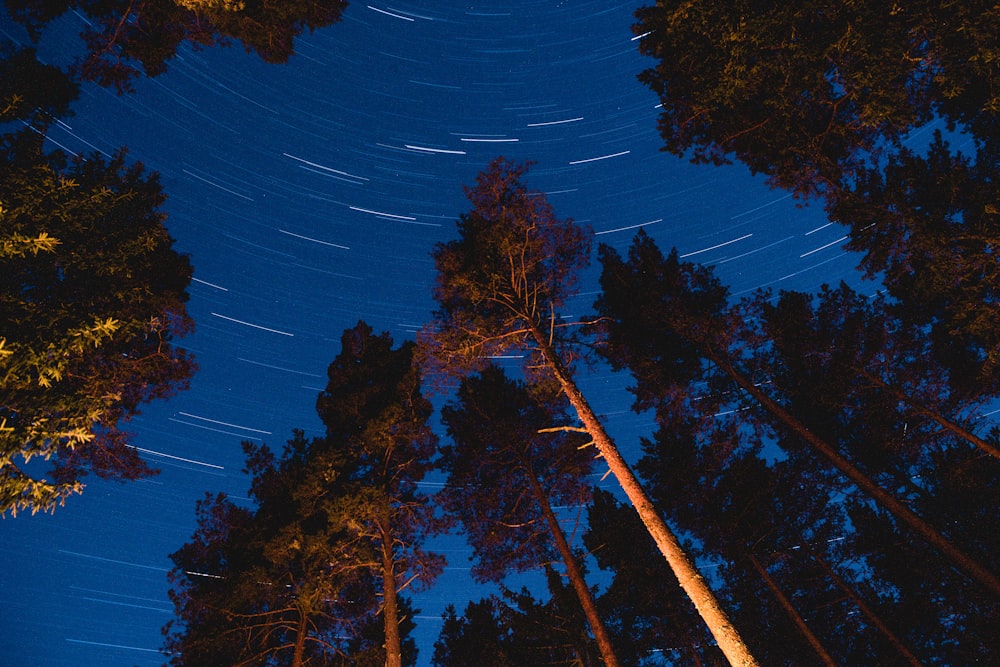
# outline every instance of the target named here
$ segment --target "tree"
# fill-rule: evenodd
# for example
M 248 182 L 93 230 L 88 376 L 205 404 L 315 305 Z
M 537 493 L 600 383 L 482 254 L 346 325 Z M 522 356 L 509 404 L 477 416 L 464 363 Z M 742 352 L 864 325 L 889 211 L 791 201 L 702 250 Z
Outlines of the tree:
M 667 150 L 678 155 L 691 154 L 696 161 L 721 164 L 733 156 L 756 173 L 766 174 L 774 185 L 803 193 L 827 193 L 848 182 L 858 170 L 876 159 L 879 151 L 897 144 L 906 133 L 938 116 L 967 129 L 982 143 L 998 137 L 996 123 L 1000 100 L 1000 73 L 994 61 L 1000 45 L 1000 12 L 992 2 L 955 3 L 927 0 L 906 3 L 860 2 L 818 2 L 789 4 L 735 2 L 693 3 L 662 0 L 636 11 L 640 53 L 655 58 L 655 64 L 638 76 L 661 100 L 660 132 Z
M 658 555 L 655 545 L 632 509 L 618 502 L 611 493 L 597 490 L 588 509 L 588 527 L 583 539 L 601 569 L 613 572 L 613 578 L 597 602 L 615 640 L 619 656 L 624 664 L 642 666 L 686 664 L 722 666 L 725 658 L 698 617 L 690 602 L 676 586 L 668 566 Z
M 528 386 L 507 378 L 502 369 L 491 365 L 477 375 L 464 378 L 458 392 L 458 402 L 445 406 L 441 418 L 454 444 L 442 448 L 439 465 L 449 474 L 442 496 L 445 507 L 463 523 L 476 560 L 472 575 L 483 581 L 500 581 L 510 570 L 519 571 L 536 568 L 553 559 L 553 543 L 562 562 L 606 665 L 619 665 L 610 639 L 598 612 L 581 568 L 552 506 L 579 506 L 586 502 L 590 492 L 584 480 L 594 464 L 584 439 L 559 428 L 566 425 L 564 397 L 559 403 L 530 392 Z
M 946 651 L 956 643 L 978 646 L 988 636 L 996 598 L 981 583 L 956 571 L 931 549 L 911 537 L 905 524 L 862 495 L 801 438 L 804 427 L 853 466 L 891 491 L 926 524 L 945 528 L 944 538 L 979 563 L 996 563 L 988 545 L 994 519 L 981 510 L 999 466 L 952 429 L 942 429 L 945 411 L 964 409 L 946 391 L 936 398 L 941 379 L 933 362 L 920 354 L 924 344 L 882 310 L 881 299 L 866 300 L 847 288 L 823 289 L 817 296 L 784 292 L 773 306 L 766 293 L 732 307 L 709 270 L 679 262 L 676 253 L 651 261 L 656 248 L 639 238 L 629 253 L 632 278 L 603 294 L 602 313 L 618 312 L 623 322 L 609 321 L 608 355 L 635 368 L 637 405 L 656 409 L 657 430 L 638 466 L 656 503 L 670 510 L 670 519 L 698 539 L 704 557 L 717 562 L 735 617 L 753 651 L 769 664 L 806 660 L 853 664 L 880 656 L 919 664 L 914 652 L 948 662 L 967 662 L 966 655 Z M 770 414 L 731 376 L 735 370 L 751 378 L 756 389 L 779 402 L 785 415 Z M 766 464 L 756 456 L 763 444 L 776 460 Z M 793 640 L 796 633 L 808 638 L 810 648 Z M 789 429 L 786 418 L 799 419 L 801 428 Z
M 130 444 L 124 425 L 145 402 L 169 396 L 186 385 L 196 366 L 188 353 L 172 344 L 173 337 L 187 334 L 194 326 L 184 306 L 192 270 L 187 258 L 175 251 L 159 208 L 165 200 L 156 176 L 145 174 L 140 164 L 128 165 L 122 151 L 106 161 L 96 155 L 68 161 L 60 152 L 44 153 L 41 135 L 26 130 L 0 136 L 0 321 L 0 514 L 53 509 L 69 495 L 83 490 L 82 478 L 89 472 L 108 479 L 129 480 L 154 473 Z M 35 458 L 51 463 L 47 473 Z M 40 105 L 32 92 L 23 99 Z M 61 110 L 64 100 L 51 100 Z
M 897 302 L 894 307 L 908 322 L 933 328 L 934 354 L 952 370 L 953 388 L 996 395 L 1000 388 L 1000 339 L 996 335 L 1000 278 L 995 240 L 1000 232 L 1000 212 L 997 208 L 1000 92 L 1000 10 L 991 2 L 818 2 L 777 5 L 741 2 L 685 3 L 662 1 L 636 11 L 640 51 L 657 62 L 638 77 L 661 98 L 659 129 L 669 152 L 720 165 L 733 157 L 755 172 L 768 175 L 773 186 L 825 197 L 829 218 L 850 228 L 849 250 L 861 252 L 860 266 L 869 277 L 878 277 Z M 911 131 L 942 121 L 950 132 L 960 131 L 972 140 L 974 158 L 952 152 L 938 131 L 925 154 L 901 143 Z
M 373 625 L 374 587 L 366 570 L 338 559 L 348 541 L 345 536 L 286 524 L 270 507 L 281 498 L 256 496 L 262 507 L 255 512 L 238 507 L 223 496 L 207 496 L 197 506 L 198 529 L 190 541 L 171 556 L 175 566 L 169 575 L 172 586 L 170 593 L 179 622 L 172 621 L 164 627 L 164 650 L 175 667 L 202 665 L 234 665 L 278 664 L 294 667 L 328 663 L 348 650 L 343 637 L 361 634 L 361 627 Z M 300 432 L 288 444 L 298 450 L 307 444 Z M 285 499 L 286 512 L 294 506 Z
M 327 429 L 323 447 L 315 457 L 313 483 L 299 491 L 308 502 L 325 513 L 328 521 L 336 517 L 371 551 L 374 575 L 381 583 L 387 667 L 401 667 L 402 661 L 398 592 L 409 587 L 429 587 L 443 567 L 443 557 L 422 550 L 423 539 L 448 525 L 435 515 L 429 498 L 416 487 L 430 467 L 438 442 L 428 423 L 433 407 L 420 391 L 421 372 L 414 360 L 415 345 L 411 340 L 394 349 L 388 332 L 375 336 L 369 326 L 361 322 L 343 333 L 341 353 L 329 367 L 327 389 L 317 398 L 317 410 Z M 342 489 L 331 495 L 329 485 L 334 480 Z
M 256 52 L 263 60 L 273 63 L 285 62 L 292 55 L 294 40 L 305 30 L 314 30 L 338 22 L 346 5 L 346 0 L 294 0 L 276 3 L 259 0 L 111 0 L 99 3 L 82 0 L 4 0 L 9 14 L 28 28 L 33 37 L 37 38 L 45 26 L 69 10 L 85 16 L 87 27 L 82 33 L 86 51 L 75 66 L 83 78 L 124 91 L 131 89 L 131 82 L 140 75 L 155 76 L 163 73 L 181 45 L 186 42 L 198 47 L 226 44 L 233 40 L 239 41 L 247 50 Z
M 998 145 L 978 147 L 975 160 L 954 151 L 937 131 L 924 156 L 904 148 L 888 159 L 882 168 L 861 170 L 851 187 L 844 188 L 830 207 L 830 218 L 849 226 L 852 234 L 847 249 L 863 252 L 861 266 L 869 278 L 879 277 L 893 300 L 893 314 L 911 326 L 928 328 L 932 344 L 927 351 L 948 373 L 950 390 L 967 398 L 1000 394 L 1000 336 L 995 323 L 1000 319 L 1000 261 L 996 242 L 1000 234 L 1000 158 Z
M 603 291 L 597 305 L 600 313 L 608 319 L 608 341 L 604 353 L 615 368 L 629 367 L 636 378 L 638 399 L 656 401 L 662 394 L 658 388 L 674 385 L 674 375 L 688 373 L 695 363 L 711 365 L 739 393 L 750 399 L 749 406 L 764 411 L 766 421 L 787 435 L 786 444 L 805 443 L 835 467 L 855 485 L 982 585 L 1000 596 L 1000 578 L 961 549 L 908 506 L 876 483 L 863 469 L 842 453 L 835 440 L 825 439 L 815 425 L 803 420 L 779 395 L 767 392 L 754 372 L 754 358 L 743 351 L 754 337 L 740 329 L 747 320 L 726 305 L 726 291 L 708 269 L 680 262 L 675 250 L 665 259 L 651 239 L 641 232 L 633 243 L 626 262 L 609 246 L 601 249 Z M 679 349 L 671 344 L 676 338 L 684 344 Z
M 498 607 L 503 604 L 497 597 L 488 597 L 476 602 L 469 602 L 462 617 L 458 617 L 454 606 L 449 604 L 443 615 L 443 625 L 434 646 L 433 667 L 458 667 L 464 665 L 480 665 L 484 667 L 517 667 L 510 657 L 512 643 L 509 639 L 509 628 L 499 616 Z
M 436 440 L 427 423 L 432 407 L 419 391 L 419 370 L 413 363 L 413 342 L 394 348 L 388 333 L 376 336 L 363 321 L 342 335 L 342 351 L 329 366 L 327 387 L 317 400 L 317 409 L 327 428 L 325 437 L 307 439 L 298 431 L 277 458 L 266 445 L 244 444 L 256 509 L 238 533 L 205 525 L 215 513 L 201 514 L 195 540 L 173 556 L 174 603 L 184 627 L 168 632 L 166 650 L 174 652 L 177 666 L 200 662 L 206 636 L 211 650 L 230 651 L 246 664 L 259 663 L 272 654 L 291 653 L 291 665 L 305 664 L 308 658 L 358 665 L 382 664 L 395 667 L 415 661 L 414 646 L 404 635 L 413 625 L 408 604 L 400 596 L 401 590 L 429 585 L 442 567 L 442 558 L 421 549 L 422 538 L 442 526 L 425 496 L 416 487 L 429 467 Z
M 477 179 L 476 187 L 465 190 L 474 208 L 458 220 L 458 240 L 436 245 L 433 255 L 438 273 L 434 294 L 439 306 L 422 338 L 436 367 L 453 375 L 481 368 L 490 356 L 513 352 L 526 354 L 526 369 L 536 381 L 553 384 L 563 392 L 673 570 L 733 665 L 757 664 L 706 583 L 650 501 L 572 377 L 571 362 L 576 348 L 569 328 L 555 314 L 575 288 L 576 273 L 588 260 L 589 241 L 584 231 L 568 220 L 559 220 L 543 196 L 530 194 L 520 180 L 527 168 L 498 157 Z
M 788 400 L 801 405 L 803 412 L 842 413 L 871 429 L 880 422 L 890 422 L 889 430 L 881 439 L 885 447 L 912 460 L 930 448 L 928 444 L 940 439 L 940 429 L 999 460 L 1000 451 L 976 432 L 977 412 L 990 397 L 988 391 L 971 391 L 974 385 L 965 378 L 953 378 L 957 371 L 934 352 L 939 339 L 932 330 L 899 317 L 898 304 L 880 296 L 865 298 L 843 283 L 835 289 L 824 285 L 816 295 L 797 292 L 782 292 L 775 301 L 767 294 L 756 295 L 750 309 L 759 316 L 763 332 L 772 345 L 770 351 L 760 357 L 771 379 Z M 904 447 L 892 433 L 903 423 L 908 424 Z M 885 417 L 896 414 L 895 423 Z

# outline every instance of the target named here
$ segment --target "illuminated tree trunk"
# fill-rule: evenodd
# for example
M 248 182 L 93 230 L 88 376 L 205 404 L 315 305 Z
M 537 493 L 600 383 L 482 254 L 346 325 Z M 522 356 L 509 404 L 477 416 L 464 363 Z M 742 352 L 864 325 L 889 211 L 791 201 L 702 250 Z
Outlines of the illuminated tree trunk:
M 566 566 L 568 576 L 590 626 L 606 667 L 619 667 L 619 662 L 614 652 L 610 637 L 599 615 L 589 588 L 545 493 L 533 475 L 529 475 L 533 493 L 549 526 L 559 552 Z
M 303 664 L 305 644 L 308 626 L 308 616 L 301 608 L 299 611 L 299 620 L 296 631 L 296 637 L 291 667 L 299 667 Z
M 675 575 L 681 587 L 689 597 L 731 665 L 742 667 L 757 666 L 757 662 L 704 579 L 698 571 L 676 537 L 657 512 L 652 502 L 641 486 L 596 415 L 552 348 L 548 338 L 535 323 L 531 322 L 529 327 L 540 352 L 611 471 L 617 478 L 622 488 Z
M 402 655 L 398 613 L 397 586 L 395 574 L 395 564 L 392 549 L 392 536 L 388 526 L 387 514 L 380 525 L 382 566 L 383 574 L 383 612 L 386 658 L 386 667 L 402 667 Z

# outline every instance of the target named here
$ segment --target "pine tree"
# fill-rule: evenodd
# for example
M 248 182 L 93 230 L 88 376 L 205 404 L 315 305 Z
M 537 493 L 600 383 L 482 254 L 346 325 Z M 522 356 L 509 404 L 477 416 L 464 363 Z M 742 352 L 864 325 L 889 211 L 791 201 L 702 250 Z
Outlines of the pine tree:
M 774 185 L 804 193 L 831 193 L 849 184 L 859 170 L 876 162 L 880 153 L 896 148 L 907 133 L 939 116 L 952 125 L 959 124 L 981 143 L 995 142 L 1000 95 L 1000 71 L 994 66 L 1000 32 L 1000 15 L 994 3 L 925 0 L 903 3 L 869 2 L 758 3 L 734 2 L 699 3 L 659 2 L 636 11 L 639 51 L 656 62 L 638 77 L 661 98 L 659 126 L 667 151 L 703 162 L 723 163 L 734 157 L 755 172 L 768 175 Z
M 413 626 L 411 609 L 400 593 L 431 585 L 444 563 L 442 558 L 421 548 L 424 538 L 445 526 L 417 485 L 429 468 L 437 440 L 427 424 L 432 406 L 420 393 L 420 372 L 413 362 L 414 343 L 408 342 L 395 349 L 389 334 L 375 335 L 363 321 L 342 335 L 342 350 L 328 368 L 329 384 L 317 400 L 317 410 L 327 429 L 324 437 L 307 439 L 298 431 L 277 457 L 267 446 L 244 443 L 252 497 L 258 505 L 253 512 L 230 510 L 228 501 L 219 500 L 207 512 L 203 504 L 195 538 L 172 557 L 176 565 L 171 574 L 180 626 L 168 626 L 165 650 L 174 654 L 175 665 L 200 664 L 209 651 L 227 651 L 245 664 L 260 664 L 281 653 L 296 666 L 310 660 L 396 666 L 413 663 L 415 650 L 405 634 Z M 231 531 L 225 521 L 231 513 L 242 523 Z
M 782 394 L 766 384 L 771 378 L 766 365 L 749 353 L 755 345 L 762 344 L 760 333 L 746 330 L 750 321 L 744 312 L 726 305 L 726 291 L 707 269 L 680 262 L 675 251 L 665 259 L 649 238 L 639 233 L 625 262 L 612 248 L 602 247 L 602 293 L 597 309 L 609 320 L 609 336 L 605 352 L 615 367 L 630 367 L 637 380 L 636 392 L 640 405 L 653 405 L 662 400 L 673 401 L 673 394 L 663 389 L 677 385 L 679 377 L 688 383 L 704 364 L 730 386 L 730 390 L 749 399 L 747 417 L 753 418 L 755 412 L 764 419 L 760 423 L 776 430 L 786 450 L 807 445 L 877 503 L 995 595 L 1000 594 L 1000 578 L 941 531 L 872 479 L 885 470 L 877 464 L 866 467 L 859 458 L 868 450 L 855 448 L 852 456 L 845 453 L 844 441 L 852 438 L 849 430 L 834 429 L 838 437 L 832 436 L 835 417 L 830 411 L 810 411 L 787 401 Z M 807 399 L 826 400 L 823 392 L 799 394 Z M 829 380 L 834 383 L 852 382 L 852 378 L 837 374 Z M 855 354 L 855 348 L 847 344 L 836 353 Z M 881 425 L 887 421 L 872 419 L 856 424 Z M 789 361 L 796 363 L 809 358 L 791 354 Z
M 562 391 L 663 554 L 733 665 L 756 664 L 733 625 L 669 527 L 663 521 L 574 380 L 570 366 L 576 348 L 570 327 L 579 328 L 580 323 L 563 324 L 556 312 L 573 293 L 579 269 L 586 264 L 589 246 L 587 234 L 571 221 L 558 219 L 543 195 L 530 194 L 520 180 L 527 169 L 499 158 L 477 177 L 476 187 L 466 189 L 473 208 L 458 223 L 459 239 L 437 245 L 433 254 L 438 273 L 434 294 L 439 306 L 422 338 L 429 355 L 438 368 L 454 376 L 481 368 L 490 356 L 514 352 L 526 355 L 525 368 L 533 381 L 550 384 Z

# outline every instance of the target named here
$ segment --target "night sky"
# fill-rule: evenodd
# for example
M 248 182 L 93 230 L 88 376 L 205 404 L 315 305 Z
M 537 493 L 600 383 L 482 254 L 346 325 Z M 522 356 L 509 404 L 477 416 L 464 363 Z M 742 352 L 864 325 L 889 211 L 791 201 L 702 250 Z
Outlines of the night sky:
M 86 85 L 73 115 L 52 127 L 50 140 L 67 151 L 108 153 L 127 145 L 131 158 L 160 173 L 167 197 L 168 229 L 196 267 L 188 307 L 198 329 L 179 343 L 194 352 L 200 367 L 189 391 L 147 407 L 133 422 L 134 443 L 162 474 L 123 485 L 87 478 L 87 490 L 51 515 L 21 516 L 0 523 L 0 664 L 16 666 L 162 665 L 160 628 L 173 616 L 167 593 L 169 557 L 194 531 L 194 503 L 207 492 L 225 492 L 238 502 L 247 502 L 240 441 L 248 439 L 280 448 L 295 427 L 320 435 L 314 404 L 344 329 L 363 319 L 398 342 L 411 337 L 430 318 L 433 244 L 455 237 L 455 219 L 469 207 L 462 188 L 497 155 L 536 162 L 525 182 L 547 196 L 559 215 L 592 227 L 598 241 L 624 250 L 640 226 L 666 251 L 675 245 L 685 257 L 711 265 L 736 296 L 759 287 L 813 290 L 824 282 L 857 281 L 856 259 L 842 251 L 844 228 L 828 224 L 818 206 L 807 207 L 737 167 L 696 166 L 661 151 L 655 96 L 635 79 L 652 62 L 639 56 L 631 30 L 636 1 L 499 2 L 351 3 L 340 23 L 299 39 L 289 64 L 269 66 L 239 47 L 182 51 L 160 78 L 138 81 L 136 93 L 123 95 Z M 421 665 L 428 665 L 444 608 L 489 591 L 470 582 L 464 537 L 455 534 L 436 543 L 449 557 L 449 567 L 431 591 L 415 597 Z M 580 379 L 597 412 L 605 416 L 627 457 L 638 458 L 637 437 L 651 430 L 651 417 L 630 413 L 629 377 L 596 369 Z M 70 15 L 47 32 L 39 55 L 50 62 L 66 63 L 76 51 L 81 18 Z M 564 315 L 588 314 L 598 286 L 593 266 Z M 23 42 L 23 34 L 4 16 L 0 35 Z

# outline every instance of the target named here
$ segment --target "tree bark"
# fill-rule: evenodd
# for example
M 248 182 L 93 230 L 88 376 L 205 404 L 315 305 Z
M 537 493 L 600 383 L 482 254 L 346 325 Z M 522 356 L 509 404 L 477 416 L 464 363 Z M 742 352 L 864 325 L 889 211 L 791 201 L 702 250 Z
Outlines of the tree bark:
M 664 522 L 585 398 L 554 351 L 547 337 L 533 321 L 530 325 L 532 335 L 543 357 L 611 471 L 617 478 L 622 488 L 675 575 L 681 587 L 691 600 L 732 667 L 755 667 L 759 665 L 706 582 L 682 547 L 678 539 Z
M 830 667 L 837 667 L 836 663 L 796 609 L 790 600 L 779 587 L 762 564 L 747 550 L 746 555 L 752 565 L 764 581 L 766 586 L 775 597 L 786 614 L 819 657 L 822 663 Z
M 614 651 L 610 637 L 599 615 L 590 590 L 548 500 L 547 496 L 536 479 L 529 471 L 529 477 L 534 495 L 549 526 L 559 552 L 566 566 L 569 578 L 593 633 L 604 663 L 608 667 L 619 667 L 620 664 Z
M 386 658 L 386 667 L 402 667 L 402 661 L 401 640 L 399 628 L 397 588 L 397 583 L 394 569 L 395 565 L 392 549 L 392 535 L 388 525 L 388 518 L 384 517 L 380 523 L 383 584 L 383 612 Z
M 1000 579 L 995 575 L 956 547 L 945 537 L 893 496 L 880 487 L 863 472 L 842 456 L 828 443 L 818 436 L 728 363 L 708 349 L 706 356 L 715 363 L 740 387 L 761 404 L 766 410 L 794 433 L 811 445 L 858 487 L 879 503 L 896 518 L 913 530 L 966 573 L 985 586 L 995 595 L 1000 596 Z

